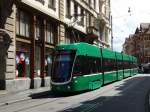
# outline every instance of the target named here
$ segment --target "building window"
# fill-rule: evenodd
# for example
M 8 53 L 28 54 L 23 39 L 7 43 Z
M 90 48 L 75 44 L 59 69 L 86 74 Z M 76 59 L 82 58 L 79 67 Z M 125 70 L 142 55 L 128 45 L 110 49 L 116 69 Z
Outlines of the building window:
M 37 1 L 43 5 L 45 4 L 45 0 L 34 0 Z
M 84 26 L 84 11 L 85 10 L 81 9 L 81 26 Z
M 94 26 L 95 20 L 95 19 L 91 14 L 90 16 L 90 26 Z
M 75 42 L 74 37 L 75 39 L 75 35 L 72 31 L 71 33 L 71 30 L 66 29 L 65 34 L 65 43 L 74 43 Z M 74 34 L 74 35 L 73 36 L 73 34 Z
M 30 75 L 30 47 L 31 49 L 30 45 L 24 43 L 18 42 L 16 44 L 16 77 L 29 77 Z
M 66 0 L 66 17 L 70 19 L 71 17 L 71 1 L 70 0 Z
M 71 43 L 70 35 L 69 31 L 66 30 L 65 33 L 65 43 Z
M 90 13 L 86 12 L 86 27 L 90 26 L 89 25 L 89 14 Z
M 19 11 L 17 11 L 16 16 L 16 34 L 18 34 L 19 36 L 20 32 L 20 22 Z
M 96 0 L 93 0 L 94 4 L 94 9 L 96 9 Z
M 48 7 L 54 10 L 56 10 L 56 0 L 49 0 L 49 2 Z
M 22 36 L 26 37 L 30 37 L 30 18 L 28 14 L 27 13 L 20 10 L 18 10 L 16 16 L 16 34 Z
M 67 44 L 71 43 L 71 41 L 69 37 L 65 37 L 65 43 Z
M 49 44 L 54 44 L 54 35 L 55 31 L 54 30 L 54 26 L 52 24 L 48 23 L 47 25 L 46 38 L 46 42 L 51 43 Z
M 88 26 L 91 26 L 92 24 L 92 17 L 89 13 L 89 21 Z
M 88 0 L 89 5 L 91 5 L 91 0 Z
M 42 31 L 41 32 L 42 28 L 42 24 L 41 23 L 37 18 L 36 22 L 36 26 L 35 31 L 36 29 L 36 34 L 35 38 L 36 40 L 40 40 L 41 39 L 41 35 Z
M 52 66 L 53 54 L 52 56 L 53 52 L 53 49 L 47 48 L 46 47 L 45 60 L 45 71 L 46 75 L 45 73 L 46 76 L 51 76 L 51 72 Z
M 77 18 L 78 10 L 78 6 L 75 2 L 74 7 L 74 16 L 76 20 Z

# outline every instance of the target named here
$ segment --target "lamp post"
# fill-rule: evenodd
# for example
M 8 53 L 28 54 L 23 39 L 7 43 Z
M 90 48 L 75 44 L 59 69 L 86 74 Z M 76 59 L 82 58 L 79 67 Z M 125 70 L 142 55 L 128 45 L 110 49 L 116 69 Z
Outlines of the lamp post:
M 113 51 L 113 27 L 112 16 L 111 17 L 111 48 Z

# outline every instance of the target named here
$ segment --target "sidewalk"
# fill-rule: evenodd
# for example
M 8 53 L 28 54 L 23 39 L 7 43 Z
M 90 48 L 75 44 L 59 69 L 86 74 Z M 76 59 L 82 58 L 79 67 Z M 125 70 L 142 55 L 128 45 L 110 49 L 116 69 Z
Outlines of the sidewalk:
M 0 97 L 3 95 L 5 95 L 9 93 L 5 90 L 0 90 Z
M 31 99 L 34 97 L 36 97 L 46 95 L 50 93 L 50 87 L 40 87 L 42 88 L 35 89 L 31 89 L 24 91 L 13 93 L 9 93 L 8 91 L 4 90 L 0 90 L 0 106 L 6 105 L 17 102 Z

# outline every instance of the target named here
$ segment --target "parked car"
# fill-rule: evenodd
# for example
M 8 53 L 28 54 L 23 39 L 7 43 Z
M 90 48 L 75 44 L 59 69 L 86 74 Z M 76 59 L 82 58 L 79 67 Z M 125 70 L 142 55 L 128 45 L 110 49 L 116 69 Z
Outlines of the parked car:
M 142 73 L 143 72 L 142 69 L 142 64 L 139 64 L 138 67 L 138 73 Z
M 150 73 L 150 63 L 146 63 L 141 65 L 141 69 L 142 73 Z

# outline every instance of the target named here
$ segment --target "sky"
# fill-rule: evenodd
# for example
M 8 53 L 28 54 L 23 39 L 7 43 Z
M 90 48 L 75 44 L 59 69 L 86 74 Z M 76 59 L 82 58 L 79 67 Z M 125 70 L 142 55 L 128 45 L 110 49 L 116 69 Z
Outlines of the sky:
M 150 0 L 111 0 L 111 14 L 113 18 L 113 49 L 116 51 L 122 51 L 122 46 L 125 40 L 125 38 L 129 37 L 130 34 L 134 34 L 136 29 L 136 28 L 140 26 L 140 23 L 150 23 Z M 130 7 L 130 12 L 128 12 L 128 11 Z

